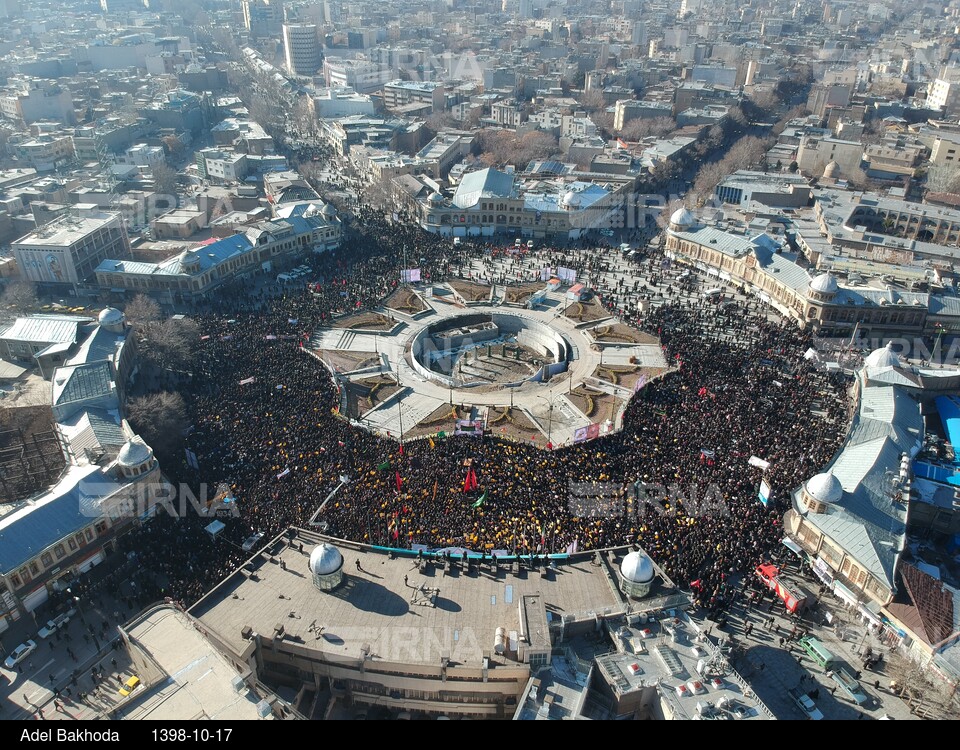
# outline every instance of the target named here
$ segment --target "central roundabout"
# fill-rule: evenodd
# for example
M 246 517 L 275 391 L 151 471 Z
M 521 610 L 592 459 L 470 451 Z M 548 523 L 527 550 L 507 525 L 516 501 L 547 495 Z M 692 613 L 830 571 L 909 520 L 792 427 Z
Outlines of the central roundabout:
M 618 430 L 623 410 L 634 393 L 669 368 L 658 340 L 612 318 L 596 298 L 582 298 L 577 291 L 554 286 L 517 290 L 462 281 L 398 289 L 379 309 L 341 316 L 312 335 L 307 349 L 333 373 L 340 391 L 340 413 L 358 426 L 387 437 L 409 439 L 437 434 L 489 433 L 550 448 L 594 438 Z

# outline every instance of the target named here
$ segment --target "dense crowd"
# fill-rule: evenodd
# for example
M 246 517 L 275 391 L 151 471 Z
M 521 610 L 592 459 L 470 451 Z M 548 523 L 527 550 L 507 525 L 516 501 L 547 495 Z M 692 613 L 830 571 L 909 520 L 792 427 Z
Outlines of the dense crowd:
M 245 289 L 212 299 L 196 316 L 203 334 L 191 383 L 183 389 L 193 421 L 187 444 L 200 468 L 164 466 L 174 477 L 195 485 L 229 485 L 240 513 L 215 543 L 202 531 L 208 519 L 159 517 L 132 540 L 145 555 L 163 592 L 190 603 L 247 556 L 239 546 L 248 533 L 262 531 L 267 539 L 291 525 L 304 525 L 345 474 L 351 480 L 332 497 L 320 516 L 334 535 L 391 546 L 466 547 L 477 551 L 560 552 L 639 542 L 677 583 L 707 606 L 723 596 L 727 576 L 761 562 L 782 537 L 781 523 L 789 492 L 825 464 L 838 447 L 845 418 L 844 383 L 804 362 L 809 336 L 793 326 L 770 322 L 763 311 L 740 303 L 724 309 L 682 296 L 641 316 L 630 304 L 638 289 L 611 290 L 600 299 L 629 322 L 660 337 L 673 371 L 648 383 L 628 404 L 619 433 L 552 451 L 499 438 L 448 437 L 399 443 L 356 428 L 337 414 L 338 396 L 327 369 L 302 347 L 311 333 L 337 313 L 376 305 L 394 286 L 404 256 L 434 282 L 461 271 L 470 255 L 484 255 L 484 247 L 464 246 L 365 216 L 361 230 L 338 252 L 312 262 L 322 281 L 316 292 L 302 290 L 276 297 Z M 758 486 L 764 472 L 747 462 L 752 455 L 767 461 L 773 496 L 768 506 L 758 501 Z M 556 250 L 556 257 L 584 270 L 596 261 L 586 249 Z M 465 463 L 471 460 L 477 488 L 464 493 Z M 660 273 L 660 259 L 652 259 L 651 273 Z

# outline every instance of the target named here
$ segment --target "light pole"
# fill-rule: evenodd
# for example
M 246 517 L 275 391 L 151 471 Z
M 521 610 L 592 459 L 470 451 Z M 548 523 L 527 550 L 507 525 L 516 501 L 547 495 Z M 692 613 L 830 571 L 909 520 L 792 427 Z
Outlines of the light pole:
M 553 402 L 552 397 L 538 396 L 542 400 L 546 401 L 549 407 L 548 414 L 548 443 L 552 443 L 552 414 L 554 406 Z

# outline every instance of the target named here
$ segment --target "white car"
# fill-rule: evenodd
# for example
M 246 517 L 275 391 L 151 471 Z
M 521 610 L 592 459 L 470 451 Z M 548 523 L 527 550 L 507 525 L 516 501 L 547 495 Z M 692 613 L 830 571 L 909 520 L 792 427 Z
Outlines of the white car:
M 4 666 L 8 669 L 12 670 L 21 662 L 29 656 L 37 647 L 36 641 L 28 640 L 24 643 L 19 645 L 9 654 L 4 662 Z
M 74 609 L 63 613 L 48 621 L 44 627 L 39 630 L 38 637 L 45 639 L 53 635 L 68 624 L 72 615 L 74 614 Z
M 808 719 L 815 720 L 819 720 L 823 719 L 823 715 L 819 710 L 813 700 L 807 694 L 799 694 L 796 698 L 797 704 L 807 717 Z
M 264 532 L 256 532 L 250 536 L 243 542 L 242 547 L 243 551 L 250 552 L 255 548 L 264 536 Z

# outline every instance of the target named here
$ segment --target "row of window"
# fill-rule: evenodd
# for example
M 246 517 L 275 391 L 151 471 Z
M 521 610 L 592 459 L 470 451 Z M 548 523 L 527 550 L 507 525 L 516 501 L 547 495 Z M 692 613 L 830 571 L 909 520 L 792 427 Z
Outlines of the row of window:
M 103 534 L 107 528 L 107 521 L 100 521 L 92 528 L 86 528 L 83 532 L 78 532 L 66 540 L 66 546 L 62 542 L 41 554 L 39 560 L 35 559 L 12 575 L 10 580 L 14 588 L 18 588 L 28 583 L 34 578 L 40 575 L 42 570 L 50 569 L 56 561 L 60 561 L 66 556 L 68 548 L 71 553 L 75 552 L 85 544 L 93 541 L 96 535 Z

